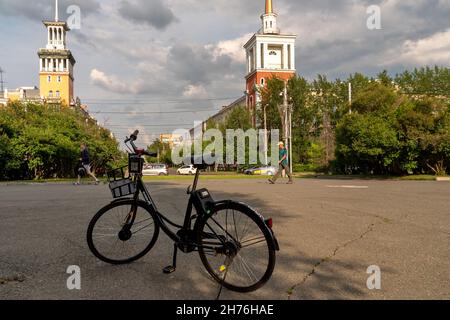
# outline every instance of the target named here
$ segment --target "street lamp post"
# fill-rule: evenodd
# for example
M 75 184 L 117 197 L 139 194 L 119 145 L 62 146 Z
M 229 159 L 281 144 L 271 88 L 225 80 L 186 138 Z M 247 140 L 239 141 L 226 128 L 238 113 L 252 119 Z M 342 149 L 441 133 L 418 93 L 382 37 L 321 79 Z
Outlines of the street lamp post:
M 293 169 L 292 154 L 293 156 L 292 147 L 292 111 L 293 113 L 292 104 L 288 104 L 287 82 L 285 82 L 285 85 L 283 93 L 284 99 L 283 107 L 284 115 L 284 134 L 285 146 L 288 147 L 288 159 L 290 170 L 291 174 Z
M 268 164 L 268 139 L 267 122 L 266 107 L 264 104 L 263 108 L 264 118 L 264 146 L 265 162 L 266 167 Z
M 290 172 L 292 175 L 293 169 L 293 163 L 292 159 L 293 154 L 292 147 L 292 118 L 293 108 L 292 104 L 290 104 L 289 109 L 289 156 Z

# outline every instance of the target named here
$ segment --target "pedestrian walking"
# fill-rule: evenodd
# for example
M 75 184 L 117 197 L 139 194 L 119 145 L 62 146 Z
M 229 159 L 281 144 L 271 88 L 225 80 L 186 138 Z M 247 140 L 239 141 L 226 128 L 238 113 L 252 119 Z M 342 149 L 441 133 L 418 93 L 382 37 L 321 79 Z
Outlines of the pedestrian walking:
M 90 158 L 88 149 L 86 144 L 82 143 L 80 146 L 81 155 L 80 156 L 81 165 L 84 170 L 85 170 L 86 174 L 90 176 L 94 179 L 96 184 L 100 183 L 99 182 L 99 181 L 91 171 Z M 78 173 L 78 179 L 75 185 L 80 185 L 81 183 L 81 176 L 79 172 Z
M 283 142 L 280 142 L 279 145 L 279 169 L 277 173 L 273 178 L 268 180 L 270 184 L 275 184 L 278 179 L 279 179 L 281 175 L 283 170 L 285 170 L 286 174 L 289 178 L 288 184 L 292 184 L 293 182 L 292 175 L 290 171 L 288 160 L 288 152 Z

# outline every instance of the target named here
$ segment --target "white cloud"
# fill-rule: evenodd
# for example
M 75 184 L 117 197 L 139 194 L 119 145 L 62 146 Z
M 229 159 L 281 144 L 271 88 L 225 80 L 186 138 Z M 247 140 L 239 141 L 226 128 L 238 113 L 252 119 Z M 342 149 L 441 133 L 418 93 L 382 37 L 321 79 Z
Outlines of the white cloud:
M 200 85 L 187 85 L 183 93 L 183 96 L 187 98 L 203 99 L 208 97 L 208 94 L 204 86 Z
M 248 40 L 250 39 L 253 34 L 249 33 L 235 39 L 221 41 L 214 45 L 208 45 L 204 47 L 207 49 L 212 49 L 214 57 L 216 58 L 222 55 L 227 55 L 232 58 L 236 62 L 241 63 L 245 63 L 245 51 L 243 47 Z
M 450 28 L 443 32 L 437 33 L 429 37 L 414 41 L 406 40 L 403 46 L 403 52 L 398 62 L 405 60 L 414 64 L 437 64 L 450 65 Z
M 109 76 L 107 75 L 103 72 L 99 70 L 95 69 L 93 69 L 90 74 L 90 77 L 93 84 L 98 86 L 109 91 L 114 91 L 122 93 L 128 92 L 131 91 L 127 87 L 118 77 L 114 76 Z

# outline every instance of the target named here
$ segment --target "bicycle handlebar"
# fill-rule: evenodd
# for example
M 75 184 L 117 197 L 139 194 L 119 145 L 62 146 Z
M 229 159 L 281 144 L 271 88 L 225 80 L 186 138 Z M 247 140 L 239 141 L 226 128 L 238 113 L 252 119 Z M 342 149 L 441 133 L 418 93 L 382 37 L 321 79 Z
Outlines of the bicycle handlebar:
M 144 155 L 152 157 L 157 157 L 157 153 L 145 151 L 145 150 L 137 148 L 135 144 L 134 143 L 137 139 L 139 134 L 139 130 L 135 130 L 133 134 L 128 138 L 124 141 L 125 144 L 129 142 L 132 147 L 134 152 L 138 154 Z
M 132 142 L 136 141 L 139 134 L 139 130 L 135 130 L 133 134 L 128 138 L 123 142 L 125 143 Z

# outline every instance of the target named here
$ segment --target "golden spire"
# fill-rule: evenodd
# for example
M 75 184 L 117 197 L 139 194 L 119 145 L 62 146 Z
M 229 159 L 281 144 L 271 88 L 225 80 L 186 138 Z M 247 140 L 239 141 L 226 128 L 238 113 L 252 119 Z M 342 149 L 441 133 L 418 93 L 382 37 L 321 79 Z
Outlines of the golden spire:
M 267 14 L 271 14 L 273 13 L 273 9 L 272 0 L 266 0 L 266 5 L 265 10 L 266 8 L 265 12 L 266 11 L 265 13 Z

